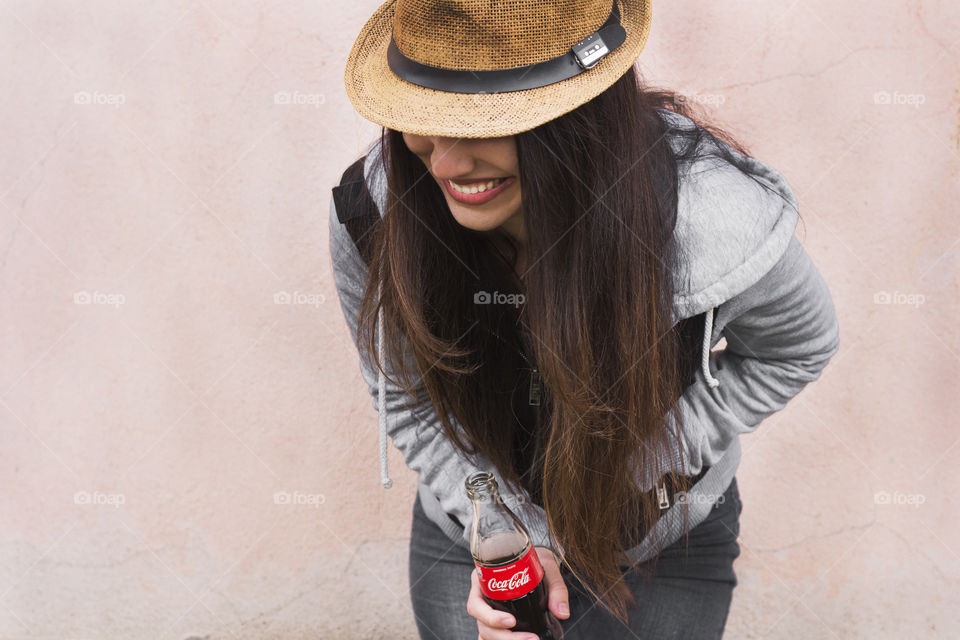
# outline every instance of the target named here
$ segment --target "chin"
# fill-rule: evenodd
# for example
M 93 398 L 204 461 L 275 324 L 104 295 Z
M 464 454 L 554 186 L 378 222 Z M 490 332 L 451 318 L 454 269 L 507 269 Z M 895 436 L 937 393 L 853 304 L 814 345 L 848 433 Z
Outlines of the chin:
M 455 203 L 450 205 L 451 212 L 455 220 L 462 226 L 477 231 L 488 231 L 498 227 L 506 220 L 507 216 L 467 209 L 462 206 L 456 206 L 460 203 Z

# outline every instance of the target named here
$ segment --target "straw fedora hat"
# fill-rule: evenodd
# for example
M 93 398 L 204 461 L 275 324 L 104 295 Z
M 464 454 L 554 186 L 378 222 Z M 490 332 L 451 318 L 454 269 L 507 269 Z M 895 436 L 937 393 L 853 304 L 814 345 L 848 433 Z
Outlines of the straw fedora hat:
M 650 0 L 389 0 L 377 9 L 355 40 L 344 70 L 347 95 L 360 115 L 383 126 L 412 134 L 470 138 L 509 136 L 537 126 L 570 111 L 597 96 L 631 68 L 645 45 L 651 24 Z

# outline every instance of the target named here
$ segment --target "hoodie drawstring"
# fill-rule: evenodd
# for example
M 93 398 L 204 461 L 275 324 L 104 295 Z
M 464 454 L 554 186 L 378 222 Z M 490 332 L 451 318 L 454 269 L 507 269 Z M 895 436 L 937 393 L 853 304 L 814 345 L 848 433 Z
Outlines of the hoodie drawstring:
M 385 489 L 392 487 L 392 481 L 388 474 L 387 447 L 387 410 L 385 404 L 386 388 L 385 377 L 381 368 L 378 375 L 379 425 L 379 451 L 381 470 L 381 482 Z M 381 303 L 378 313 L 377 331 L 378 335 L 378 356 L 381 366 L 384 367 L 384 351 L 383 322 L 382 317 L 383 311 Z M 378 283 L 378 302 L 382 291 L 382 285 Z
M 710 348 L 710 340 L 712 332 L 713 318 L 713 313 L 714 309 L 712 307 L 706 311 L 704 334 L 701 361 L 703 373 L 710 388 L 715 388 L 720 385 L 720 381 L 712 376 L 709 368 Z

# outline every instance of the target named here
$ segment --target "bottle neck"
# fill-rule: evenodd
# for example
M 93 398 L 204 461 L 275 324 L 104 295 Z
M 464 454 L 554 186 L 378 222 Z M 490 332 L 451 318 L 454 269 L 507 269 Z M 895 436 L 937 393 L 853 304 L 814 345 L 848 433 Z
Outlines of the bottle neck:
M 468 495 L 472 501 L 473 511 L 473 521 L 471 527 L 471 551 L 476 561 L 489 566 L 512 562 L 526 552 L 530 545 L 529 535 L 522 523 L 507 505 L 502 501 L 496 479 L 490 471 L 482 471 L 470 475 L 465 482 Z
M 485 502 L 496 501 L 499 495 L 497 481 L 491 472 L 487 471 L 471 474 L 465 481 L 467 494 L 470 499 L 475 502 Z

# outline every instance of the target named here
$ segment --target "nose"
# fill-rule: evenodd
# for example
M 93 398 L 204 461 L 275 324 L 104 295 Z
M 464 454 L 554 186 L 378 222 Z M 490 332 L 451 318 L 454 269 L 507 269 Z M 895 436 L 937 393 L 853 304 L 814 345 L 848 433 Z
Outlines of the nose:
M 439 180 L 452 179 L 469 174 L 473 170 L 475 162 L 469 151 L 469 144 L 462 138 L 453 138 L 434 136 L 430 137 L 433 147 L 430 155 L 431 171 Z

